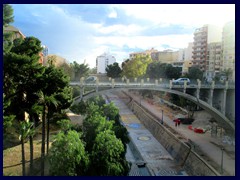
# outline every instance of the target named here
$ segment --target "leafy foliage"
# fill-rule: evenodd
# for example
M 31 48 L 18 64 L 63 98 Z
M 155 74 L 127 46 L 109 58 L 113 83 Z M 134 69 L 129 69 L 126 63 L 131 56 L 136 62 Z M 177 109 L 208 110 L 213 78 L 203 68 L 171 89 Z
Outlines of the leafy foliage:
M 80 80 L 81 77 L 85 77 L 88 76 L 89 72 L 89 68 L 88 65 L 84 64 L 78 64 L 75 60 L 74 62 L 70 64 L 70 66 L 73 72 L 74 78 L 73 76 L 73 80 L 77 80 L 76 81 Z
M 151 60 L 150 56 L 144 56 L 138 55 L 133 59 L 126 62 L 122 68 L 123 68 L 123 70 L 122 74 L 128 78 L 136 78 L 144 76 L 146 74 L 147 66 L 152 62 L 152 58 Z
M 121 68 L 120 68 L 118 63 L 116 62 L 112 64 L 111 64 L 106 67 L 107 76 L 112 78 L 116 78 L 121 76 L 122 71 Z
M 113 175 L 115 176 L 120 175 L 125 175 L 125 170 L 124 163 L 122 163 L 123 159 L 122 159 L 121 155 L 124 150 L 123 144 L 120 140 L 116 138 L 113 131 L 109 130 L 101 132 L 97 135 L 93 148 L 93 150 L 91 156 L 91 161 L 94 172 L 95 175 L 106 176 Z
M 189 70 L 188 74 L 186 76 L 191 79 L 197 79 L 202 80 L 203 76 L 203 72 L 197 67 L 190 67 Z
M 14 22 L 13 11 L 12 6 L 8 4 L 3 4 L 3 26 L 9 25 L 10 23 Z
M 153 78 L 169 78 L 167 79 L 177 78 L 181 76 L 181 68 L 175 67 L 174 67 L 170 64 L 163 63 L 157 62 L 152 62 L 154 63 L 150 63 L 147 68 L 147 72 L 146 73 L 148 77 Z
M 61 132 L 56 135 L 55 141 L 54 141 L 50 150 L 49 157 L 50 167 L 50 171 L 51 175 L 60 176 L 69 176 L 84 175 L 88 167 L 89 161 L 89 159 L 87 153 L 85 152 L 84 145 L 80 138 L 80 134 L 75 131 L 71 131 L 66 132 L 68 133 Z

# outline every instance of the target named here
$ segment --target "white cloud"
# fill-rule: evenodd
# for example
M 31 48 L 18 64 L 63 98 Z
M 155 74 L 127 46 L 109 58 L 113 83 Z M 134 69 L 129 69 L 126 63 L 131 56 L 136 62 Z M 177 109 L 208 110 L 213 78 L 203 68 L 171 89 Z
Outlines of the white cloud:
M 125 10 L 127 15 L 142 19 L 148 20 L 156 24 L 161 24 L 159 25 L 165 26 L 171 24 L 180 24 L 190 26 L 188 25 L 195 26 L 201 26 L 204 24 L 213 24 L 221 26 L 228 21 L 235 20 L 235 4 L 153 4 L 149 5 L 143 4 L 130 4 L 128 5 L 120 5 L 119 8 Z
M 70 10 L 66 11 L 63 6 L 53 5 L 30 5 L 26 11 L 30 11 L 36 22 L 41 22 L 32 27 L 30 32 L 36 29 L 34 34 L 27 34 L 27 36 L 33 35 L 37 37 L 48 47 L 51 54 L 57 54 L 65 58 L 70 62 L 75 61 L 82 63 L 86 60 L 90 67 L 95 67 L 96 63 L 96 58 L 103 53 L 109 51 L 115 56 L 118 62 L 120 62 L 129 56 L 127 52 L 122 51 L 123 47 L 146 49 L 154 48 L 160 50 L 164 49 L 164 44 L 176 49 L 187 47 L 188 43 L 193 41 L 193 32 L 186 34 L 175 34 L 161 36 L 152 34 L 149 36 L 141 33 L 145 32 L 149 32 L 148 27 L 160 27 L 163 29 L 171 25 L 179 25 L 191 29 L 201 27 L 205 24 L 213 24 L 221 26 L 228 21 L 235 20 L 235 4 L 158 4 L 133 4 L 123 5 L 115 4 L 113 5 L 106 5 L 107 13 L 104 15 L 99 13 L 99 16 L 103 16 L 100 21 L 90 21 L 95 23 L 86 22 L 91 16 L 83 18 L 76 14 L 72 15 Z M 122 12 L 126 12 L 126 16 L 130 16 L 126 24 L 120 23 Z M 111 26 L 101 21 L 105 18 L 107 19 L 111 18 Z M 26 19 L 24 23 L 29 23 L 29 19 Z M 21 7 L 21 5 L 14 5 L 14 7 L 18 6 Z M 134 19 L 138 21 L 130 21 Z
M 113 7 L 111 10 L 111 11 L 108 16 L 110 18 L 117 18 L 117 13 Z
M 109 34 L 114 33 L 116 35 L 122 35 L 127 36 L 136 34 L 140 32 L 145 29 L 147 29 L 143 27 L 135 24 L 126 25 L 116 24 L 118 25 L 114 25 L 105 27 L 101 25 L 98 26 L 97 31 L 103 34 Z

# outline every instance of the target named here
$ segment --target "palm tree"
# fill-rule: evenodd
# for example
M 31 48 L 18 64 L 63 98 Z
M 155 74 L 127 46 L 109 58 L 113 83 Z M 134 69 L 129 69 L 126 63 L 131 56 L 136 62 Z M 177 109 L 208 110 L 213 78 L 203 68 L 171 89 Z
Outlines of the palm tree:
M 22 173 L 24 177 L 26 175 L 25 164 L 25 151 L 24 144 L 26 140 L 29 136 L 33 136 L 34 132 L 33 128 L 32 130 L 33 124 L 34 123 L 27 121 L 24 121 L 20 122 L 20 134 L 19 138 L 21 142 L 22 156 Z
M 41 110 L 42 112 L 41 106 L 40 106 L 36 103 L 30 108 L 29 115 L 29 121 L 33 123 L 33 125 L 32 129 L 35 128 L 36 128 L 36 121 L 34 121 L 34 114 L 40 114 Z M 33 139 L 34 133 L 32 133 L 29 137 L 30 153 L 30 173 L 34 172 L 33 171 L 33 153 L 34 149 L 33 144 Z
M 45 152 L 45 134 L 46 118 L 47 108 L 49 104 L 55 104 L 53 105 L 57 106 L 57 102 L 55 98 L 54 99 L 54 94 L 49 96 L 45 95 L 41 90 L 38 94 L 39 98 L 39 102 L 42 106 L 43 107 L 42 114 L 42 138 L 41 155 L 41 176 L 44 176 L 44 172 L 45 166 L 44 168 Z

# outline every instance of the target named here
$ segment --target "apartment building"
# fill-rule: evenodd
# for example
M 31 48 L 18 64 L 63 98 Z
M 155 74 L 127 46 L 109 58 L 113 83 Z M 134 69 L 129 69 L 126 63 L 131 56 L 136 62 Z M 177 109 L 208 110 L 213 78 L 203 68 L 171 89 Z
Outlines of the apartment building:
M 114 56 L 106 53 L 105 53 L 101 55 L 96 58 L 96 63 L 97 73 L 102 73 L 100 74 L 106 73 L 106 70 L 105 70 L 107 66 L 116 62 L 116 60 Z
M 23 39 L 27 37 L 20 31 L 20 30 L 13 26 L 9 25 L 3 28 L 3 30 L 4 33 L 12 33 L 11 36 L 11 41 L 13 41 L 18 38 L 23 38 Z M 39 57 L 40 55 L 39 59 L 39 63 L 42 64 L 43 64 L 44 60 L 44 54 L 43 52 L 39 52 Z
M 151 49 L 140 52 L 134 52 L 129 54 L 129 58 L 130 60 L 134 58 L 138 55 L 142 56 L 146 56 L 149 55 L 153 60 L 154 56 L 154 53 L 157 53 L 158 51 L 156 49 L 152 48 Z M 153 54 L 153 57 L 152 55 Z
M 230 69 L 232 70 L 232 76 L 231 78 L 234 82 L 235 80 L 235 22 L 233 21 L 226 23 L 223 28 L 222 37 L 222 63 L 221 69 L 222 71 Z
M 207 56 L 206 65 L 206 77 L 211 78 L 215 77 L 216 73 L 219 73 L 220 71 L 222 55 L 222 42 L 217 42 L 215 43 L 209 43 L 208 46 Z
M 25 36 L 20 30 L 13 26 L 9 25 L 5 27 L 3 27 L 3 32 L 6 33 L 12 33 L 11 36 L 11 41 L 15 40 L 13 39 L 21 38 L 25 38 Z
M 208 45 L 211 43 L 221 42 L 222 38 L 222 29 L 216 26 L 212 25 L 204 25 L 203 27 L 196 29 L 194 33 L 193 52 L 192 51 L 193 66 L 197 66 L 198 67 L 203 71 L 205 75 L 208 70 L 207 62 L 208 58 Z

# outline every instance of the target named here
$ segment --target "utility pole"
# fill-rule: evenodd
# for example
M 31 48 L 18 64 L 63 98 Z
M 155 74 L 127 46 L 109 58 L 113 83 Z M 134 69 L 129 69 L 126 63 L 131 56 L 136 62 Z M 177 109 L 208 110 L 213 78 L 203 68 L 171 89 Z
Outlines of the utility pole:
M 162 111 L 162 117 L 161 124 L 163 124 L 163 108 Z
M 223 155 L 224 149 L 225 148 L 221 147 L 222 152 L 221 161 L 221 174 L 223 174 Z

